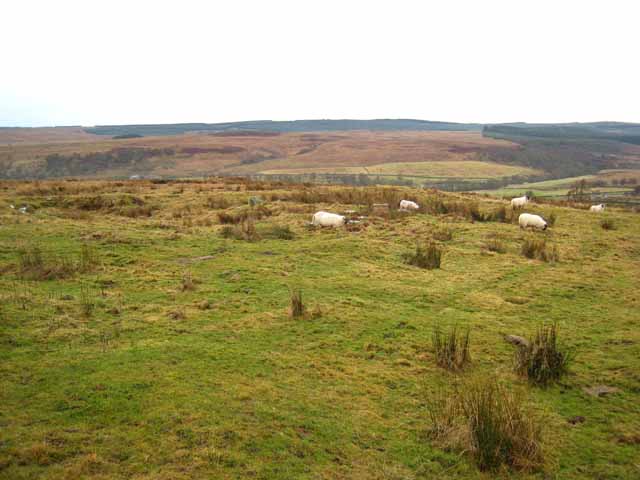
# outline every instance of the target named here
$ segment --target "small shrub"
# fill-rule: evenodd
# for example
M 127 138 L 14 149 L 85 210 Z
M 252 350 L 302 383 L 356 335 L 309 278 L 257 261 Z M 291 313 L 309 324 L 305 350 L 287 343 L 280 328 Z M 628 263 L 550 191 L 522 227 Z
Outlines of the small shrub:
M 602 219 L 600 223 L 601 228 L 605 230 L 614 230 L 615 228 L 615 224 L 613 220 L 611 219 Z
M 405 263 L 425 269 L 440 269 L 442 252 L 440 248 L 434 243 L 429 243 L 426 247 L 422 247 L 419 243 L 416 247 L 415 253 L 405 253 L 403 256 Z
M 515 369 L 518 374 L 527 378 L 530 383 L 540 386 L 545 387 L 557 381 L 567 374 L 569 364 L 572 359 L 572 354 L 558 345 L 558 328 L 556 323 L 551 325 L 540 327 L 533 338 L 529 340 L 528 344 L 518 348 L 515 353 Z
M 299 290 L 292 290 L 290 294 L 290 316 L 293 318 L 303 318 L 305 314 L 305 307 L 303 303 L 301 291 Z
M 531 238 L 526 238 L 523 244 L 521 251 L 522 255 L 530 259 L 537 259 L 546 262 L 554 262 L 559 260 L 559 253 L 556 246 L 549 248 L 545 239 Z
M 450 395 L 444 396 L 431 402 L 430 416 L 432 423 L 431 433 L 438 441 L 445 442 L 449 446 L 471 453 L 479 469 L 485 471 L 496 471 L 504 466 L 523 471 L 535 471 L 544 465 L 544 455 L 542 440 L 542 424 L 525 405 L 523 397 L 492 380 L 477 380 L 463 384 L 459 390 Z
M 443 333 L 438 325 L 434 329 L 432 337 L 432 343 L 436 359 L 436 363 L 441 367 L 450 370 L 459 370 L 465 367 L 471 360 L 469 352 L 470 332 L 468 328 L 462 335 L 458 332 L 457 327 L 453 327 L 449 332 Z

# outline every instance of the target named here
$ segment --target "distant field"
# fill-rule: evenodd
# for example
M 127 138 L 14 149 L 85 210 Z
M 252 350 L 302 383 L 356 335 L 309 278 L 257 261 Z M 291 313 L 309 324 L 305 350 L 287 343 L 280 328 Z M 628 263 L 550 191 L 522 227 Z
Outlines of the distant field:
M 521 195 L 528 191 L 532 191 L 535 195 L 540 196 L 566 195 L 569 190 L 574 187 L 574 185 L 582 180 L 589 182 L 605 182 L 607 186 L 594 186 L 590 190 L 594 192 L 609 192 L 632 191 L 636 185 L 640 185 L 640 170 L 631 170 L 625 169 L 617 170 L 613 169 L 611 170 L 604 170 L 594 175 L 587 175 L 558 179 L 512 185 L 499 189 L 482 191 L 484 193 L 501 197 L 508 197 Z M 624 179 L 625 184 L 620 185 L 619 181 Z M 630 180 L 636 183 L 626 183 Z
M 82 127 L 52 127 L 30 128 L 8 128 L 0 127 L 0 146 L 3 144 L 28 144 L 58 142 L 99 141 L 104 139 L 96 135 L 87 133 Z
M 330 173 L 341 174 L 400 175 L 434 177 L 481 178 L 493 178 L 505 176 L 526 175 L 538 175 L 542 172 L 529 168 L 505 165 L 490 162 L 461 160 L 462 161 L 438 161 L 387 163 L 362 167 L 302 168 L 267 170 L 259 172 L 266 174 L 307 174 L 316 173 L 323 174 Z
M 473 194 L 452 194 L 406 188 L 286 185 L 233 178 L 211 178 L 206 181 L 78 181 L 0 182 L 0 479 L 77 479 L 436 480 L 638 479 L 640 452 L 640 311 L 640 215 L 613 207 L 600 216 L 579 208 L 533 203 L 527 209 L 556 222 L 545 232 L 525 232 L 509 219 L 505 201 Z M 474 460 L 471 437 L 461 428 L 442 438 L 435 437 L 438 398 L 457 398 L 469 382 L 495 381 L 525 403 L 522 425 L 540 427 L 543 461 L 528 472 L 504 467 L 494 472 L 481 472 Z M 558 324 L 560 349 L 574 352 L 567 376 L 547 388 L 536 387 L 514 371 L 515 347 L 502 339 L 505 334 L 533 337 L 538 326 Z M 455 373 L 438 366 L 432 339 L 436 328 L 470 330 L 470 365 Z M 309 228 L 312 213 L 321 209 L 367 217 L 345 229 Z M 433 245 L 442 252 L 440 269 L 427 270 L 406 264 L 406 255 L 416 252 L 416 243 Z M 405 198 L 416 200 L 424 209 L 414 215 L 369 208 L 376 202 L 395 204 Z M 559 257 L 549 262 L 522 256 L 523 244 L 544 241 Z M 299 318 L 290 317 L 291 291 L 300 289 L 307 314 Z M 264 203 L 250 208 L 251 197 L 260 197 Z M 605 218 L 614 229 L 600 227 Z

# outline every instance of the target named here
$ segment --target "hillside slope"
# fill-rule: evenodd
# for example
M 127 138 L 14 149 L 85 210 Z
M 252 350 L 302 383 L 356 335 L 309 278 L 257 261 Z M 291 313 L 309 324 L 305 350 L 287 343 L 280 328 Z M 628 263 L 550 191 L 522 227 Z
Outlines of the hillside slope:
M 640 265 L 640 216 L 614 208 L 599 217 L 581 209 L 531 203 L 528 210 L 556 220 L 546 232 L 523 232 L 512 222 L 476 221 L 471 214 L 473 205 L 483 214 L 497 211 L 508 203 L 473 195 L 446 194 L 403 188 L 366 188 L 285 186 L 226 178 L 202 182 L 0 182 L 0 478 L 177 479 L 197 478 L 278 480 L 286 478 L 379 480 L 400 479 L 637 479 L 640 423 L 640 298 L 636 284 Z M 467 381 L 493 379 L 524 398 L 535 426 L 541 427 L 546 462 L 542 472 L 479 472 L 471 451 L 433 439 L 433 410 L 438 395 L 454 396 Z M 576 353 L 566 378 L 546 389 L 533 386 L 513 370 L 514 347 L 503 340 L 504 333 L 530 337 L 543 322 L 559 324 L 559 345 Z M 470 366 L 457 374 L 438 367 L 431 339 L 436 328 L 470 328 Z M 313 211 L 322 209 L 368 217 L 348 229 L 311 229 L 307 225 Z M 417 241 L 442 248 L 441 269 L 426 270 L 406 264 L 404 255 L 415 251 Z M 560 255 L 555 262 L 527 259 L 520 253 L 524 242 L 542 239 Z M 416 199 L 425 209 L 415 215 L 369 210 L 370 203 L 389 202 L 396 206 L 399 198 Z M 301 289 L 308 316 L 294 319 L 289 314 L 291 289 Z M 254 230 L 220 223 L 250 211 L 255 218 Z M 604 385 L 612 391 L 599 397 L 585 390 Z M 251 211 L 247 200 L 259 195 L 265 202 Z M 612 221 L 614 229 L 601 229 L 601 219 Z M 28 204 L 28 214 L 8 208 Z

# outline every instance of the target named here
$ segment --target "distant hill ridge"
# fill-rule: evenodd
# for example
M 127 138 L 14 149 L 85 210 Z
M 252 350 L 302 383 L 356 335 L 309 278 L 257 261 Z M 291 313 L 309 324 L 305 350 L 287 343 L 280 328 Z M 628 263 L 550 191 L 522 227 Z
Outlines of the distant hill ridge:
M 497 138 L 517 139 L 518 137 L 527 138 L 568 139 L 591 139 L 610 140 L 635 144 L 640 144 L 640 124 L 619 122 L 594 122 L 590 123 L 533 124 L 523 123 L 514 123 L 487 125 L 482 129 L 485 135 Z
M 282 121 L 263 120 L 219 123 L 194 123 L 160 124 L 118 125 L 100 125 L 84 129 L 87 133 L 112 136 L 121 135 L 176 135 L 185 133 L 206 131 L 215 132 L 244 131 L 263 131 L 284 133 L 291 132 L 368 130 L 377 131 L 400 131 L 404 130 L 419 131 L 482 131 L 483 124 L 446 122 L 409 119 L 384 119 L 362 120 L 340 119 L 342 120 L 304 120 Z

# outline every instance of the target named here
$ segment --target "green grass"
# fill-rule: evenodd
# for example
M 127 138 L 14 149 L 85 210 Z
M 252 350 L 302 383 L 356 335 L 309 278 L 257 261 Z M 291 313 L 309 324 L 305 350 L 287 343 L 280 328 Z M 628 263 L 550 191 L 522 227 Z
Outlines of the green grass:
M 269 200 L 274 190 L 244 191 L 245 184 L 164 184 L 126 183 L 98 185 L 96 194 L 108 195 L 130 190 L 156 207 L 150 217 L 125 218 L 116 212 L 96 212 L 76 218 L 66 203 L 50 202 L 51 193 L 30 193 L 29 185 L 0 184 L 0 478 L 222 478 L 295 479 L 340 478 L 368 479 L 485 478 L 472 459 L 425 439 L 431 423 L 424 396 L 454 382 L 454 374 L 438 367 L 431 346 L 434 325 L 465 325 L 474 333 L 469 352 L 474 361 L 460 376 L 496 377 L 505 385 L 527 390 L 531 408 L 545 419 L 545 446 L 550 451 L 548 473 L 511 473 L 511 478 L 638 478 L 640 420 L 638 372 L 640 368 L 640 299 L 636 285 L 640 266 L 640 216 L 611 208 L 606 211 L 618 228 L 606 232 L 589 212 L 553 206 L 559 220 L 546 232 L 527 233 L 508 222 L 471 222 L 457 215 L 416 215 L 365 219 L 359 230 L 305 228 L 313 210 L 345 211 L 355 206 L 328 202 L 312 204 Z M 577 352 L 568 376 L 546 389 L 532 388 L 512 370 L 513 347 L 502 340 L 503 333 L 526 335 L 542 321 L 559 324 L 565 344 Z M 239 196 L 261 195 L 273 216 L 255 221 L 258 232 L 275 223 L 293 231 L 294 239 L 264 238 L 251 242 L 222 238 L 216 212 L 206 205 L 208 196 L 226 195 L 232 205 Z M 82 259 L 83 244 L 90 244 L 93 268 L 47 280 L 21 277 L 19 246 L 35 240 L 48 253 Z M 440 269 L 427 270 L 404 264 L 403 255 L 440 227 L 452 231 Z M 546 239 L 560 250 L 560 262 L 547 263 L 520 256 L 520 245 L 529 234 Z M 296 320 L 289 316 L 291 291 L 302 291 L 305 308 L 323 313 Z M 587 395 L 582 388 L 602 384 L 619 388 L 619 393 L 600 398 Z M 503 255 L 487 255 L 482 247 L 495 234 L 506 247 Z M 37 205 L 34 214 L 20 215 L 7 208 L 10 203 Z M 494 211 L 495 201 L 477 199 L 481 211 Z M 536 205 L 536 214 L 549 215 L 551 207 Z M 568 424 L 574 416 L 585 416 L 585 423 Z M 472 197 L 451 195 L 464 203 Z
M 611 178 L 617 174 L 622 176 L 626 173 L 635 172 L 627 170 L 603 170 L 597 175 L 586 175 L 549 180 L 537 182 L 532 182 L 513 185 L 494 190 L 483 190 L 478 192 L 499 197 L 514 197 L 523 195 L 531 191 L 536 196 L 560 196 L 565 195 L 575 184 L 581 180 L 593 181 L 600 180 L 611 182 Z M 607 185 L 609 186 L 594 187 L 590 188 L 590 192 L 596 193 L 597 192 L 601 193 L 627 191 L 633 191 L 634 185 Z M 629 176 L 635 176 L 633 173 Z

